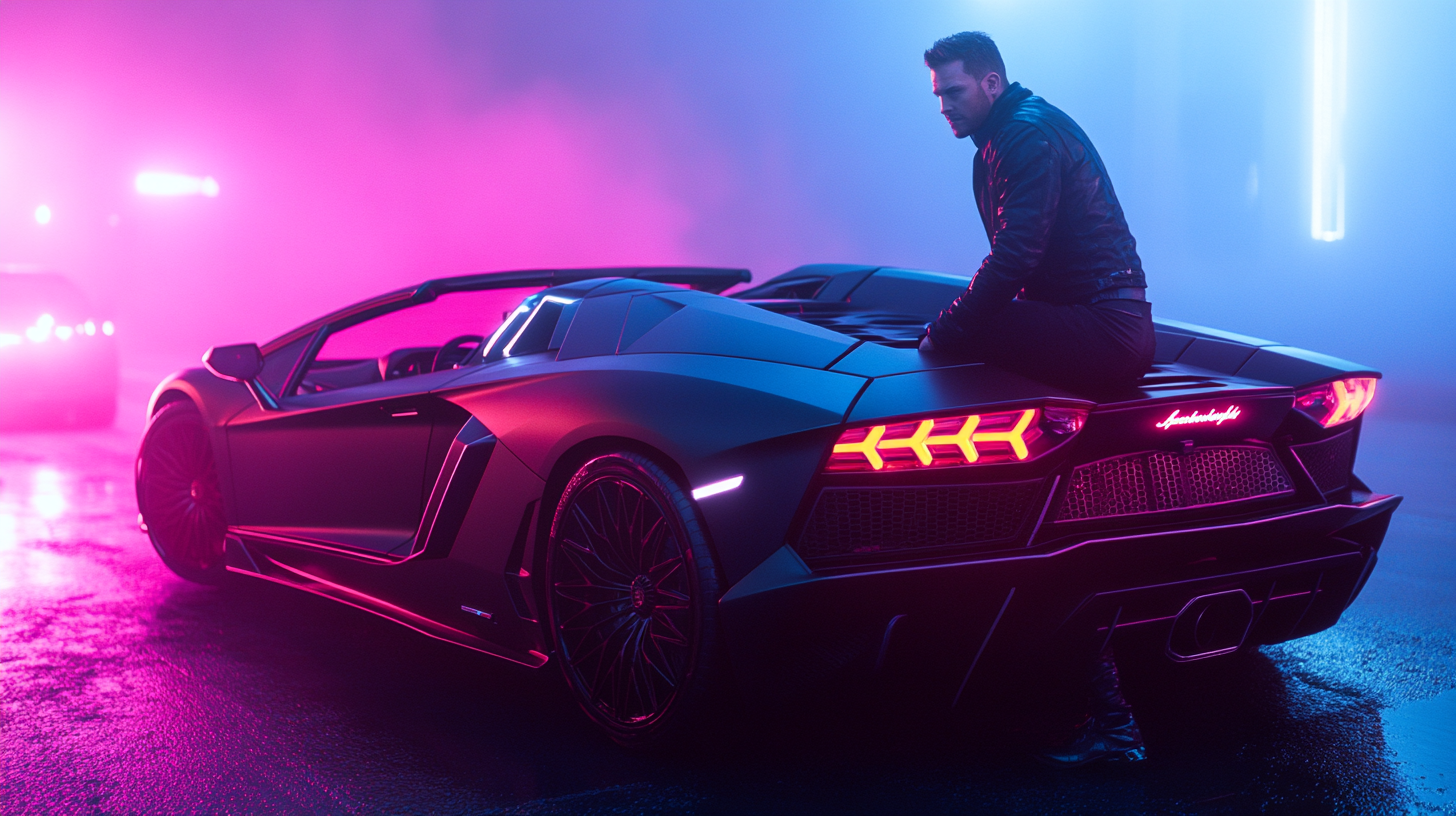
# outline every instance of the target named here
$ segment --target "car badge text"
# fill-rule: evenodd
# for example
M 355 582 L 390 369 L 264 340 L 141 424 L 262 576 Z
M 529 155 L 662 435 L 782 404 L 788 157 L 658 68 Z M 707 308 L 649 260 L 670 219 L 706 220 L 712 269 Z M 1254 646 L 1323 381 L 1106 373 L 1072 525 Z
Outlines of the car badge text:
M 1216 411 L 1212 409 L 1205 413 L 1194 412 L 1186 415 L 1180 415 L 1180 409 L 1176 409 L 1163 421 L 1156 423 L 1155 427 L 1164 430 L 1182 425 L 1207 424 L 1221 425 L 1226 421 L 1237 419 L 1242 412 L 1238 406 L 1231 406 L 1221 411 Z

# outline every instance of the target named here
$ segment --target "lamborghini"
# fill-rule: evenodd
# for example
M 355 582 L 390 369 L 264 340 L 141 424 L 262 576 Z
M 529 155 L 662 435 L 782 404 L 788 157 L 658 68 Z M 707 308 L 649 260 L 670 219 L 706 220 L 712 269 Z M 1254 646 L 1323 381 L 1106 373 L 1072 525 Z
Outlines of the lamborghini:
M 731 686 L 744 700 L 785 701 L 860 679 L 913 674 L 932 705 L 952 710 L 972 698 L 967 689 L 998 667 L 1094 640 L 1190 662 L 1306 636 L 1334 625 L 1368 579 L 1399 496 L 1377 494 L 1353 473 L 1362 420 L 1381 374 L 1357 364 L 1286 345 L 1160 318 L 1156 362 L 1135 386 L 1072 392 L 988 365 L 948 362 L 915 349 L 923 325 L 968 285 L 964 276 L 887 267 L 809 264 L 753 287 L 746 270 L 665 267 L 514 271 L 430 280 L 332 312 L 265 343 L 212 347 L 199 367 L 172 374 L 155 389 L 135 471 L 141 522 L 162 561 L 185 579 L 215 584 L 231 574 L 270 581 L 360 608 L 423 633 L 533 669 L 559 671 L 584 714 L 622 744 L 662 744 L 696 732 Z

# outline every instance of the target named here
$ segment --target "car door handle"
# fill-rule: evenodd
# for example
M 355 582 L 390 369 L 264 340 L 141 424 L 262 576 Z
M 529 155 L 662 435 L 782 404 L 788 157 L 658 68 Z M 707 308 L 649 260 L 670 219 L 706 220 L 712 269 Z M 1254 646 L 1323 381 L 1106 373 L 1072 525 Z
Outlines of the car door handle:
M 419 415 L 419 411 L 411 409 L 407 410 L 400 410 L 391 412 L 391 417 L 396 418 L 401 418 L 414 417 Z

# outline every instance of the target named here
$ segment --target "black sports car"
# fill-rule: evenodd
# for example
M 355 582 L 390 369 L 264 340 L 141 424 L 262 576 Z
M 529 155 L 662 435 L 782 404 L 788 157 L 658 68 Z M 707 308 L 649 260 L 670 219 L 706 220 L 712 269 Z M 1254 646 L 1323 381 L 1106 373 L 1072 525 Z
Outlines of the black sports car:
M 1308 635 L 1333 625 L 1366 581 L 1399 497 L 1375 494 L 1351 472 L 1361 424 L 1379 373 L 1317 353 L 1171 321 L 1159 321 L 1157 364 L 1132 389 L 1072 394 L 986 365 L 938 363 L 913 348 L 921 326 L 968 284 L 965 277 L 891 268 L 816 264 L 728 296 L 717 294 L 750 278 L 743 269 L 649 268 L 508 272 L 433 280 L 337 311 L 266 343 L 211 348 L 202 368 L 174 373 L 156 389 L 136 470 L 142 520 L 161 559 L 184 578 L 215 583 L 228 571 L 285 584 L 371 611 L 426 634 L 535 668 L 557 663 L 585 713 L 622 743 L 653 743 L 687 733 L 732 680 L 748 699 L 786 699 L 858 676 L 915 675 L 926 699 L 949 709 L 992 667 L 1101 637 L 1187 662 Z

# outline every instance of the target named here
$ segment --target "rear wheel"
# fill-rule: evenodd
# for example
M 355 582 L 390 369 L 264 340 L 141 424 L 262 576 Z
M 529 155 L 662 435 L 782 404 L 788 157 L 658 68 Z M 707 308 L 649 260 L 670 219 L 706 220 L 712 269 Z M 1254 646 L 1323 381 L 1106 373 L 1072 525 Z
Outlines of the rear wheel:
M 582 710 L 623 745 L 657 747 L 681 741 L 710 716 L 721 699 L 727 673 L 718 628 L 719 579 L 695 506 L 676 480 L 648 458 L 628 451 L 596 457 L 581 467 L 567 485 L 554 513 L 547 550 L 546 576 L 547 624 L 563 673 Z
M 226 527 L 216 466 L 205 422 L 193 403 L 184 400 L 164 405 L 149 423 L 137 461 L 137 503 L 152 544 L 165 564 L 182 578 L 199 583 L 218 584 L 224 576 L 223 545 Z

